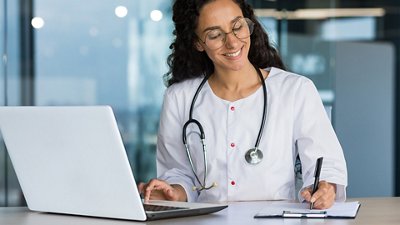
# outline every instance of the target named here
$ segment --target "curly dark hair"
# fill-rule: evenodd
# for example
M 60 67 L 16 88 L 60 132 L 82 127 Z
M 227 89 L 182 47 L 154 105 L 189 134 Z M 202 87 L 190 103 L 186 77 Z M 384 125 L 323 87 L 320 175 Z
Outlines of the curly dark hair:
M 198 39 L 195 33 L 198 22 L 199 13 L 203 6 L 214 0 L 175 0 L 173 7 L 173 20 L 175 27 L 174 33 L 175 39 L 170 46 L 172 53 L 168 56 L 167 63 L 170 69 L 165 76 L 168 85 L 204 75 L 209 76 L 214 70 L 214 65 L 210 59 L 204 51 L 201 52 L 196 49 L 195 42 Z M 255 23 L 253 32 L 251 36 L 251 44 L 248 57 L 250 62 L 259 68 L 274 67 L 285 69 L 285 67 L 276 49 L 271 45 L 267 34 L 257 19 L 251 6 L 244 0 L 233 0 L 241 9 L 244 17 L 248 18 Z

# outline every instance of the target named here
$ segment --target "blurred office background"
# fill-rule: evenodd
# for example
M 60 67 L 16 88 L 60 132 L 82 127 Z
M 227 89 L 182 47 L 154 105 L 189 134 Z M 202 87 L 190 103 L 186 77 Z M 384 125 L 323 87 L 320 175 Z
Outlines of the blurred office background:
M 170 52 L 169 45 L 172 39 L 171 0 L 104 0 L 100 1 L 90 0 L 0 0 L 0 106 L 33 105 L 111 105 L 114 109 L 129 159 L 138 182 L 147 180 L 156 175 L 155 170 L 156 133 L 164 88 L 162 77 L 167 71 L 166 58 Z M 400 1 L 391 0 L 372 1 L 364 0 L 247 0 L 256 8 L 256 12 L 281 54 L 289 70 L 307 76 L 315 82 L 325 105 L 333 106 L 332 122 L 343 147 L 348 166 L 349 178 L 348 197 L 400 196 L 400 182 L 399 119 L 400 31 Z M 16 206 L 25 204 L 17 179 L 3 142 L 0 139 L 0 206 Z

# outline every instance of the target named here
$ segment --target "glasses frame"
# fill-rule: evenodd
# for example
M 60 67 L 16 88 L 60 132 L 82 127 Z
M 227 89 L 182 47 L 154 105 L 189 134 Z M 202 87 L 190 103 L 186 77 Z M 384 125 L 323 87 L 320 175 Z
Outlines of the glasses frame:
M 245 17 L 239 17 L 234 23 L 232 27 L 230 32 L 225 32 L 221 29 L 219 28 L 217 29 L 221 30 L 224 37 L 223 37 L 221 46 L 216 48 L 210 48 L 208 44 L 207 46 L 206 40 L 207 41 L 205 37 L 205 41 L 203 41 L 197 34 L 198 39 L 211 50 L 216 50 L 224 46 L 226 43 L 227 38 L 226 38 L 228 34 L 232 33 L 236 38 L 240 40 L 250 37 L 254 31 L 254 27 L 255 23 L 250 19 Z M 246 22 L 248 26 L 250 31 L 250 35 L 248 37 L 240 38 L 238 37 L 234 31 L 235 24 L 242 19 L 244 19 Z M 204 35 L 206 36 L 211 30 Z

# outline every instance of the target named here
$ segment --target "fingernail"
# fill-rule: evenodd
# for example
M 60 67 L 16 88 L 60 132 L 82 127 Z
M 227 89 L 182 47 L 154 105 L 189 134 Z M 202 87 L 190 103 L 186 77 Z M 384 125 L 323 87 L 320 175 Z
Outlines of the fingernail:
M 310 202 L 313 202 L 311 203 L 315 202 L 315 198 L 311 198 Z

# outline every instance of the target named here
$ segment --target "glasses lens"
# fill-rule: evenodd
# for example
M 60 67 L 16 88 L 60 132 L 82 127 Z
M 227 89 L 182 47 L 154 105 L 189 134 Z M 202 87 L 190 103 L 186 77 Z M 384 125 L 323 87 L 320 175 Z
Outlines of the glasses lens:
M 254 29 L 254 24 L 250 19 L 246 18 L 242 18 L 235 22 L 235 23 L 232 29 L 233 32 L 237 38 L 242 39 L 249 37 L 252 33 Z
M 252 33 L 254 29 L 254 24 L 250 19 L 246 18 L 241 18 L 235 22 L 232 28 L 232 31 L 237 38 L 241 39 L 248 38 Z M 215 50 L 223 46 L 225 42 L 227 33 L 224 32 L 220 29 L 216 29 L 209 31 L 206 35 L 205 39 L 205 43 L 209 49 Z
M 222 46 L 224 42 L 225 34 L 222 30 L 218 29 L 213 29 L 215 30 L 212 30 L 207 33 L 205 41 L 208 48 L 212 49 L 216 49 Z

